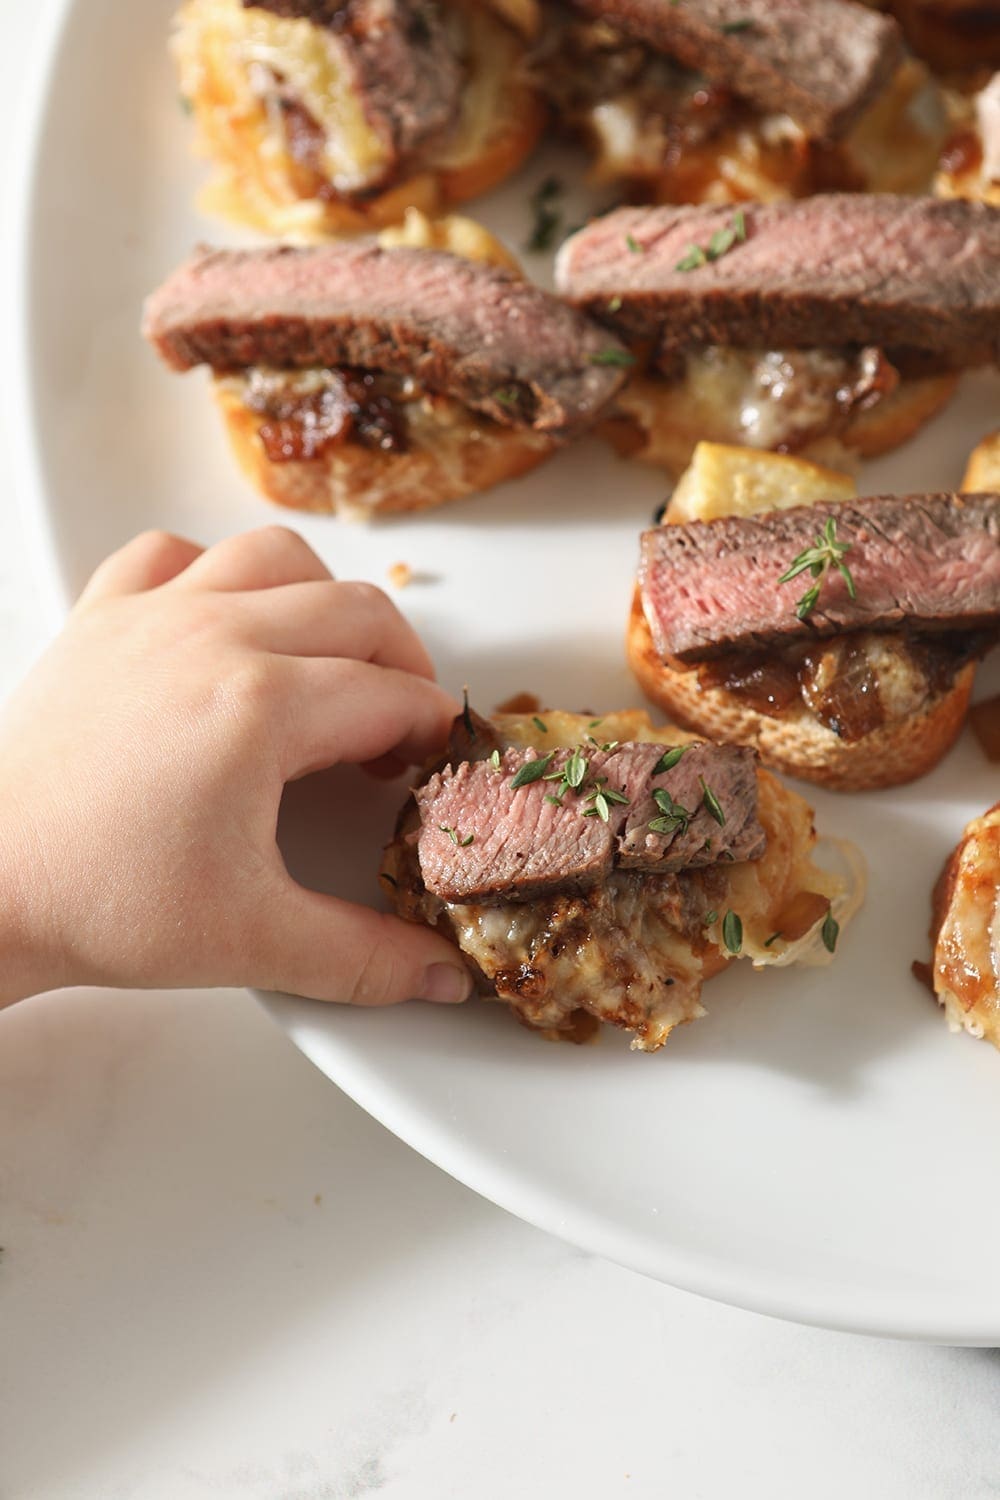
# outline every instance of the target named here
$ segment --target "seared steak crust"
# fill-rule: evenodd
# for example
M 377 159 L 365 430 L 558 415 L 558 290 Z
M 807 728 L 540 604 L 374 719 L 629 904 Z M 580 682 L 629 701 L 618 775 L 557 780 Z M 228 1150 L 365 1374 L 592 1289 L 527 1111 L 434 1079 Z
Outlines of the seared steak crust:
M 679 350 L 716 344 L 753 348 L 841 347 L 854 344 L 931 351 L 956 366 L 996 361 L 1000 353 L 1000 210 L 980 203 L 887 195 L 829 194 L 795 201 L 748 205 L 739 210 L 746 234 L 714 259 L 692 257 L 692 247 L 709 248 L 714 237 L 739 225 L 733 207 L 694 206 L 621 209 L 594 221 L 565 242 L 557 257 L 556 279 L 559 292 L 629 338 L 654 343 L 654 360 L 669 372 Z
M 563 750 L 544 758 L 546 776 L 517 786 L 516 777 L 540 758 L 533 750 L 508 749 L 494 764 L 488 760 L 466 761 L 433 774 L 414 794 L 421 817 L 418 852 L 423 885 L 440 899 L 455 903 L 528 901 L 544 893 L 584 891 L 609 879 L 614 866 L 663 875 L 727 860 L 757 859 L 764 850 L 765 835 L 757 819 L 757 783 L 754 753 L 743 748 L 692 743 L 665 770 L 656 770 L 670 746 L 631 742 L 586 754 L 578 788 L 560 779 L 572 771 L 572 758 L 583 753 Z M 600 794 L 606 798 L 602 818 L 595 801 Z
M 431 250 L 380 247 L 371 243 L 339 243 L 307 248 L 280 247 L 247 251 L 200 250 L 147 300 L 143 328 L 146 336 L 172 369 L 184 370 L 205 362 L 218 372 L 262 365 L 284 368 L 350 366 L 414 376 L 433 393 L 450 395 L 502 424 L 562 435 L 587 428 L 623 384 L 625 355 L 616 340 L 579 312 L 504 269 Z
M 449 40 L 435 0 L 242 0 L 245 9 L 264 9 L 284 18 L 306 20 L 335 33 L 372 127 L 399 160 L 443 134 L 458 116 L 464 74 Z
M 912 497 L 881 496 L 680 525 L 661 526 L 642 534 L 639 579 L 644 609 L 657 649 L 663 656 L 696 661 L 738 648 L 768 647 L 858 630 L 893 630 L 904 626 L 927 632 L 996 626 L 1000 620 L 1000 494 L 938 494 Z M 834 519 L 836 540 L 850 544 L 844 556 L 857 594 L 852 599 L 844 578 L 832 567 L 822 576 L 817 604 L 803 621 L 796 616 L 796 604 L 814 580 L 808 571 L 779 586 L 778 580 L 800 553 L 814 545 L 828 518 Z
M 697 5 L 664 0 L 573 0 L 587 15 L 603 18 L 766 109 L 789 114 L 812 136 L 831 139 L 844 133 L 884 87 L 902 56 L 901 34 L 895 22 L 849 0 L 739 0 L 698 0 Z

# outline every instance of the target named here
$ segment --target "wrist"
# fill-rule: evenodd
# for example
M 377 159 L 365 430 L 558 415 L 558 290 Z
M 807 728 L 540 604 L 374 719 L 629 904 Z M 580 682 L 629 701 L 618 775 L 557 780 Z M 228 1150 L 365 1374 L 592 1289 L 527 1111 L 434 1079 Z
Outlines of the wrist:
M 49 901 L 45 897 L 49 882 L 35 850 L 33 857 L 29 818 L 20 823 L 17 809 L 7 807 L 0 819 L 0 1009 L 18 1000 L 70 983 Z

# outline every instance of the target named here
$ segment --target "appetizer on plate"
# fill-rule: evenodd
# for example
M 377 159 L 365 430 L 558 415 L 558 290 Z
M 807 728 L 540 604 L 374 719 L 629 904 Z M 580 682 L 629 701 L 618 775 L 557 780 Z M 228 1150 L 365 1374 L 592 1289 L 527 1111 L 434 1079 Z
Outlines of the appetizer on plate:
M 837 790 L 865 790 L 908 782 L 930 770 L 951 746 L 964 721 L 977 660 L 995 643 L 1000 625 L 1000 495 L 993 493 L 898 497 L 836 498 L 825 472 L 795 459 L 703 446 L 660 526 L 643 534 L 637 589 L 628 631 L 628 657 L 646 695 L 680 724 L 714 739 L 753 746 L 772 767 Z M 772 508 L 787 480 L 792 508 Z M 736 511 L 723 497 L 739 496 Z
M 186 0 L 178 13 L 173 46 L 179 69 L 181 90 L 195 117 L 200 148 L 217 170 L 203 200 L 208 209 L 282 237 L 308 239 L 395 223 L 411 205 L 431 214 L 489 189 L 518 167 L 537 142 L 546 113 L 524 71 L 524 52 L 539 23 L 535 0 Z
M 1000 207 L 1000 71 L 981 90 L 974 94 L 968 106 L 967 117 L 946 143 L 935 183 L 935 191 L 942 197 L 957 197 L 982 201 Z M 996 25 L 1000 32 L 1000 9 Z
M 793 202 L 721 207 L 625 208 L 595 220 L 564 242 L 557 258 L 556 279 L 559 292 L 624 337 L 641 361 L 604 431 L 619 450 L 680 473 L 701 438 L 830 457 L 875 456 L 900 445 L 949 401 L 963 367 L 996 362 L 1000 351 L 1000 210 L 974 203 L 884 195 L 830 194 Z
M 700 1016 L 702 983 L 740 957 L 757 967 L 829 961 L 841 929 L 863 900 L 863 869 L 852 846 L 841 847 L 842 873 L 830 873 L 813 862 L 816 834 L 809 805 L 763 770 L 747 750 L 693 741 L 671 727 L 654 727 L 643 712 L 612 713 L 599 718 L 562 712 L 498 716 L 489 722 L 467 711 L 456 720 L 447 752 L 413 790 L 380 870 L 395 908 L 402 916 L 437 927 L 453 937 L 475 972 L 482 992 L 506 1001 L 522 1023 L 550 1035 L 584 1040 L 603 1020 L 632 1033 L 634 1048 L 653 1052 L 676 1025 Z
M 591 147 L 597 181 L 620 182 L 646 202 L 719 202 L 799 196 L 827 188 L 917 191 L 929 183 L 947 124 L 941 98 L 924 65 L 903 55 L 896 23 L 846 0 L 753 0 L 735 7 L 726 0 L 671 6 L 663 0 L 547 0 L 535 61 L 538 80 L 559 124 Z
M 960 841 L 946 863 L 933 893 L 931 935 L 933 948 L 930 975 L 931 986 L 953 1031 L 962 1030 L 1000 1046 L 1000 803 L 965 828 Z
M 147 300 L 143 332 L 175 371 L 206 363 L 213 371 L 215 392 L 237 457 L 255 484 L 273 501 L 304 510 L 358 515 L 417 510 L 489 487 L 531 469 L 596 421 L 622 385 L 630 358 L 613 334 L 509 269 L 436 249 L 356 242 L 246 251 L 200 250 Z

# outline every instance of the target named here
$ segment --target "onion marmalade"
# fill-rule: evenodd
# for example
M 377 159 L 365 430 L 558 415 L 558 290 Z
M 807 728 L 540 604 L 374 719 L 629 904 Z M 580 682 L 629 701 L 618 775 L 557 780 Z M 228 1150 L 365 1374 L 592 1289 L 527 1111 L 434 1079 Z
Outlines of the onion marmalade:
M 931 636 L 861 631 L 772 652 L 734 651 L 696 667 L 700 686 L 726 690 L 761 714 L 776 718 L 802 705 L 844 742 L 852 744 L 885 725 L 919 710 L 927 700 L 949 689 L 963 665 L 983 653 L 989 641 L 979 632 L 960 632 Z

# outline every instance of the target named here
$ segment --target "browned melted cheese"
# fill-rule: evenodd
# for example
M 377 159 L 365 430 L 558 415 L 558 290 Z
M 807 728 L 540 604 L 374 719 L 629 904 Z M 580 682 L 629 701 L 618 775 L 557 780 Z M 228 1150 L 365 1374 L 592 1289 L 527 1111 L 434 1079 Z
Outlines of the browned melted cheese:
M 933 987 L 953 1029 L 964 1029 L 1000 1046 L 1000 804 L 967 826 L 960 843 L 946 864 L 935 890 L 932 935 L 934 942 Z
M 733 960 L 723 944 L 722 925 L 727 910 L 737 912 L 743 925 L 743 954 L 757 966 L 789 962 L 791 944 L 815 936 L 818 958 L 828 957 L 819 944 L 818 927 L 832 905 L 845 899 L 846 882 L 815 865 L 811 857 L 816 838 L 808 803 L 764 772 L 759 773 L 759 815 L 769 842 L 759 861 L 723 863 L 666 877 L 619 871 L 599 888 L 582 893 L 555 893 L 529 902 L 461 905 L 442 902 L 423 888 L 413 835 L 419 819 L 411 803 L 383 862 L 382 876 L 399 914 L 443 929 L 454 939 L 476 971 L 482 991 L 507 1002 L 522 1023 L 547 1035 L 578 1038 L 581 1013 L 630 1032 L 636 1049 L 658 1050 L 675 1026 L 702 1015 L 702 983 Z M 584 742 L 588 717 L 545 711 L 543 734 L 534 718 L 514 716 L 494 720 L 507 743 L 532 744 L 541 751 Z M 604 715 L 599 733 L 620 740 L 682 741 L 687 736 L 652 726 L 644 713 Z

